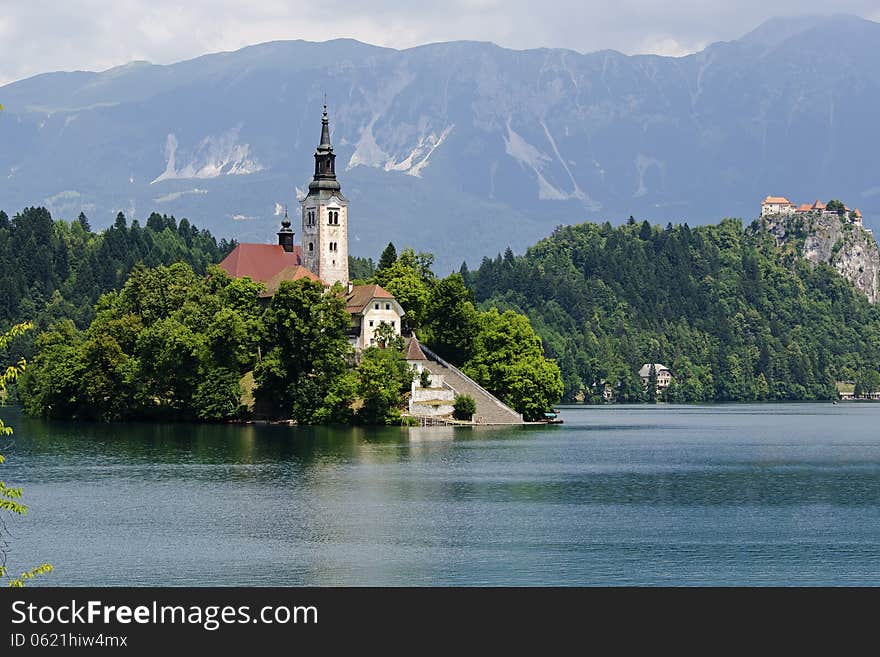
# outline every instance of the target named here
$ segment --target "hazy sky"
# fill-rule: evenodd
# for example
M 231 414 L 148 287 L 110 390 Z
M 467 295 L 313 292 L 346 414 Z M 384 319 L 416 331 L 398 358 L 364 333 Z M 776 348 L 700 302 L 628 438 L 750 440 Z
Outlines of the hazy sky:
M 378 45 L 403 48 L 430 42 L 463 39 L 491 41 L 509 48 L 562 47 L 584 52 L 610 48 L 627 53 L 688 54 L 714 41 L 735 39 L 772 16 L 812 13 L 850 13 L 880 21 L 880 0 L 715 0 L 555 0 L 551 2 L 516 0 L 95 0 L 0 0 L 0 84 L 43 72 L 58 70 L 102 70 L 137 59 L 165 64 L 203 54 L 271 40 L 300 38 L 318 41 L 347 36 Z

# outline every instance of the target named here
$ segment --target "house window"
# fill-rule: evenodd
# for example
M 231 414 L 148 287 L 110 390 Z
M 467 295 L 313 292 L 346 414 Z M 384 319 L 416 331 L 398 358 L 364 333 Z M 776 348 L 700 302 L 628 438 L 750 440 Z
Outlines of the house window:
M 378 310 L 380 309 L 380 305 L 379 303 L 375 303 L 374 306 L 375 309 Z
M 396 323 L 393 319 L 391 322 L 392 329 L 396 327 Z
M 386 303 L 385 306 L 385 310 L 390 310 L 391 308 L 390 303 Z
M 369 326 L 372 327 L 374 326 L 374 321 L 372 320 L 369 321 Z

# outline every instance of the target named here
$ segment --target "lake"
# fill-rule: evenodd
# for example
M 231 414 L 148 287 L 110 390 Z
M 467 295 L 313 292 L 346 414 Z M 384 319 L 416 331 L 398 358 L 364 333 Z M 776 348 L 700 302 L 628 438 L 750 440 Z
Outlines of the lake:
M 28 419 L 12 408 L 0 409 L 0 415 L 17 433 L 2 443 L 7 462 L 0 470 L 7 483 L 24 486 L 29 516 L 12 520 L 12 571 L 49 560 L 57 570 L 39 581 L 47 585 L 880 585 L 880 404 L 766 404 L 761 405 L 561 407 L 565 425 L 515 428 L 303 428 L 217 425 L 73 424 Z

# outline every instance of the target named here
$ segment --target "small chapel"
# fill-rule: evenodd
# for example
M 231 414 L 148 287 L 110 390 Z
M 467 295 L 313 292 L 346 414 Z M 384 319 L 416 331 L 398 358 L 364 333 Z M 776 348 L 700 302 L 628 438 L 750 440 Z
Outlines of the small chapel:
M 235 278 L 248 277 L 265 285 L 263 296 L 268 298 L 274 295 L 283 281 L 293 281 L 305 278 L 321 282 L 327 289 L 340 282 L 346 295 L 346 307 L 353 320 L 349 340 L 357 351 L 376 343 L 375 331 L 383 324 L 388 324 L 400 336 L 404 311 L 394 297 L 379 285 L 353 285 L 349 279 L 348 256 L 348 201 L 341 192 L 341 185 L 336 176 L 335 155 L 331 144 L 327 108 L 324 104 L 320 140 L 314 155 L 315 162 L 313 178 L 308 187 L 308 193 L 301 201 L 301 243 L 297 245 L 287 212 L 282 220 L 277 244 L 240 243 L 218 266 Z

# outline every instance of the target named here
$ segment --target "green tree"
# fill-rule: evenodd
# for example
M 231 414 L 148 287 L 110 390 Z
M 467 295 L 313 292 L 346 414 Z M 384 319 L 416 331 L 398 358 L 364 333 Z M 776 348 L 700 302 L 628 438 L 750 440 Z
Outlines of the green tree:
M 373 330 L 373 337 L 377 346 L 382 349 L 391 348 L 398 350 L 402 350 L 404 343 L 403 338 L 397 333 L 392 325 L 385 321 L 381 321 L 378 327 Z
M 308 424 L 324 420 L 326 413 L 317 414 L 331 390 L 334 380 L 345 372 L 351 351 L 347 337 L 351 321 L 346 309 L 341 287 L 337 285 L 326 294 L 321 283 L 305 279 L 282 282 L 263 318 L 265 355 L 255 371 L 257 401 L 262 401 L 277 417 L 292 417 L 301 423 Z
M 467 421 L 471 421 L 476 411 L 476 402 L 470 395 L 456 395 L 454 400 L 453 409 L 453 417 L 458 420 Z
M 454 363 L 461 364 L 470 359 L 473 354 L 475 342 L 480 331 L 479 314 L 474 304 L 473 295 L 466 286 L 461 274 L 453 274 L 446 278 L 438 281 L 431 290 L 425 314 L 426 324 L 420 335 L 430 347 L 444 358 Z
M 835 212 L 842 217 L 846 211 L 846 207 L 844 203 L 838 199 L 834 199 L 829 201 L 826 205 L 826 210 L 829 212 Z
M 867 369 L 858 376 L 855 383 L 855 395 L 858 397 L 869 397 L 880 391 L 880 372 L 874 369 Z
M 365 424 L 392 424 L 400 421 L 401 392 L 410 386 L 413 375 L 401 353 L 397 350 L 368 347 L 363 353 L 357 369 L 357 393 L 363 403 L 358 413 L 358 419 Z
M 6 531 L 5 525 L 0 521 L 0 581 L 6 580 L 10 587 L 23 587 L 27 581 L 40 575 L 49 573 L 53 570 L 52 566 L 46 563 L 24 572 L 16 577 L 11 577 L 8 572 L 6 543 L 2 533 Z M 9 513 L 21 516 L 27 514 L 28 508 L 23 502 L 23 488 L 10 487 L 4 481 L 0 480 L 0 513 Z M 26 362 L 22 359 L 0 371 L 0 401 L 5 400 L 8 385 L 16 381 L 26 367 Z M 0 351 L 5 350 L 13 339 L 17 338 L 33 328 L 33 323 L 22 323 L 14 326 L 4 333 L 0 334 Z M 13 430 L 0 419 L 0 437 L 6 437 L 12 434 Z M 4 457 L 0 453 L 0 464 L 4 463 Z
M 541 419 L 546 411 L 561 398 L 564 388 L 560 371 L 557 365 L 544 357 L 541 340 L 535 333 L 526 317 L 509 310 L 502 313 L 493 308 L 480 316 L 481 330 L 477 338 L 473 356 L 462 369 L 484 387 L 523 415 L 528 420 Z
M 81 415 L 82 391 L 87 376 L 81 353 L 81 337 L 71 320 L 62 320 L 37 338 L 38 354 L 22 377 L 19 386 L 25 409 L 30 415 L 63 418 L 75 418 Z
M 241 402 L 242 390 L 240 383 L 240 376 L 237 371 L 220 368 L 212 371 L 198 383 L 193 397 L 192 404 L 199 419 L 210 421 L 220 421 L 233 419 L 242 415 L 242 406 Z
M 656 403 L 658 390 L 657 391 L 658 380 L 656 368 L 652 362 L 649 369 L 649 374 L 646 387 L 646 398 L 649 403 Z
M 430 388 L 431 386 L 432 380 L 430 371 L 426 368 L 423 368 L 420 373 L 419 380 L 420 378 L 420 386 L 423 388 Z
M 397 261 L 397 252 L 393 243 L 390 241 L 381 254 L 377 267 L 377 271 L 385 270 L 393 266 Z
M 380 268 L 376 274 L 376 282 L 395 297 L 404 309 L 406 314 L 402 321 L 410 328 L 418 328 L 423 323 L 430 296 L 430 277 L 426 275 L 426 261 L 419 258 L 412 249 L 405 249 L 397 261 L 387 268 Z

